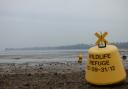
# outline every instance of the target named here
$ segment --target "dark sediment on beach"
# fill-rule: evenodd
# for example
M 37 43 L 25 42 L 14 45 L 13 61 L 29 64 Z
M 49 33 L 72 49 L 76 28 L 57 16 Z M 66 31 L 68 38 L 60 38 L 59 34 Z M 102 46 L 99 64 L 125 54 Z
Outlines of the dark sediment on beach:
M 62 63 L 54 62 L 54 63 L 36 64 L 32 65 L 34 64 L 0 64 L 1 71 L 0 72 L 0 89 L 128 89 L 128 79 L 127 77 L 126 81 L 120 84 L 108 86 L 95 86 L 88 83 L 86 81 L 84 77 L 85 76 L 85 72 L 84 68 L 85 64 L 71 63 Z M 127 73 L 128 75 L 128 70 Z

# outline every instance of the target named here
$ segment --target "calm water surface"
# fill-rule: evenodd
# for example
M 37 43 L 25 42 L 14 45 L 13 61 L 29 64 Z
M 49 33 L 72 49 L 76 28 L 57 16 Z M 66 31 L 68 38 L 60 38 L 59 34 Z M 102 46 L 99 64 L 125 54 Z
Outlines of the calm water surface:
M 42 50 L 44 51 L 40 50 L 35 50 L 37 51 L 1 51 L 0 54 L 0 63 L 24 63 L 29 62 L 27 63 L 34 62 L 55 62 L 70 61 L 77 61 L 78 59 L 78 57 L 77 57 L 80 53 L 81 51 L 83 54 L 84 59 L 85 61 L 86 57 L 87 50 Z

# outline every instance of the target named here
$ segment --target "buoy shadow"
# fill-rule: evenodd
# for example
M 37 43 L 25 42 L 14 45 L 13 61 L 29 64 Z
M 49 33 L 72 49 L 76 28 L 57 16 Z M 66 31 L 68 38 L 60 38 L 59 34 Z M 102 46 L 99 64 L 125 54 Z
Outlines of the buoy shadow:
M 127 87 L 128 85 L 128 81 L 122 81 L 124 82 L 120 82 L 116 84 L 104 85 L 96 85 L 88 83 L 87 84 L 88 87 L 85 89 L 127 89 L 126 85 Z

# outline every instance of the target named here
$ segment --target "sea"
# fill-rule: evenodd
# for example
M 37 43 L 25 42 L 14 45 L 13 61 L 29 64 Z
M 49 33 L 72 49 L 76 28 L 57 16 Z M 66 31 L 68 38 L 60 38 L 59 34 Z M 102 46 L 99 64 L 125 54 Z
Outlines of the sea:
M 72 50 L 19 50 L 15 51 L 17 50 L 11 51 L 0 51 L 0 63 L 38 63 L 53 62 L 69 62 L 69 61 L 73 62 L 77 62 L 78 61 L 78 57 L 82 52 L 83 57 L 83 61 L 86 61 L 87 50 L 85 48 L 84 50 L 80 49 L 74 49 Z

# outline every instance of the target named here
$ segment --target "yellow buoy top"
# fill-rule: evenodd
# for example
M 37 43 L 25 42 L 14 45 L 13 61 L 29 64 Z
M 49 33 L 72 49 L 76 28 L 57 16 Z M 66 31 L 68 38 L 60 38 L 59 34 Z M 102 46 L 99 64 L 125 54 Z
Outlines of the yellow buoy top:
M 104 43 L 104 41 L 107 45 L 108 43 L 108 42 L 105 38 L 108 34 L 108 32 L 104 32 L 104 34 L 101 33 L 100 35 L 97 31 L 95 34 L 98 38 L 97 42 L 96 40 L 96 45 L 101 44 L 99 43 Z
M 116 46 L 112 45 L 107 45 L 104 49 L 102 48 L 97 47 L 99 46 L 95 46 L 89 49 L 89 52 L 92 53 L 101 53 L 99 54 L 112 52 L 118 51 L 118 48 Z
M 78 57 L 83 57 L 82 52 L 80 52 Z

